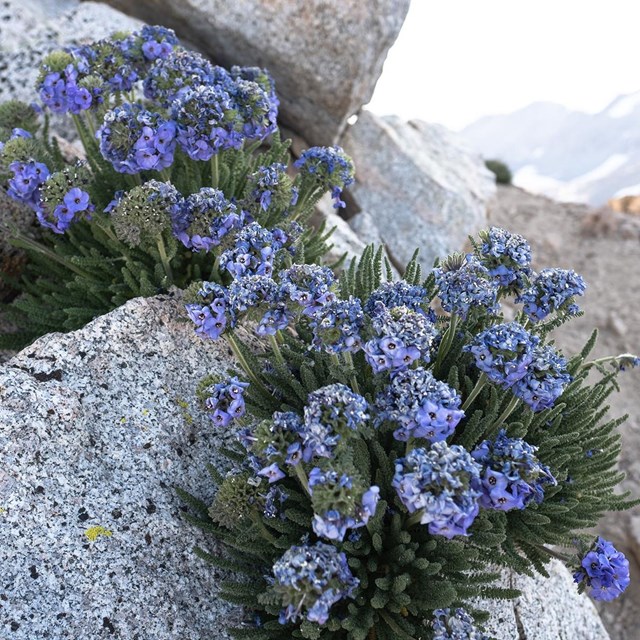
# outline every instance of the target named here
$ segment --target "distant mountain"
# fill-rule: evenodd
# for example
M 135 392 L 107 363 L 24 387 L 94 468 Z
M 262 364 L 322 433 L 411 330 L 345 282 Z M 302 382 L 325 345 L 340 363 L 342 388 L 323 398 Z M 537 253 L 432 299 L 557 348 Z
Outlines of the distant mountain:
M 514 184 L 535 193 L 542 193 L 560 201 L 584 202 L 594 205 L 604 204 L 609 198 L 635 194 L 640 196 L 640 92 L 618 97 L 604 110 L 596 114 L 571 111 L 562 106 L 546 102 L 537 102 L 510 114 L 485 117 L 466 127 L 460 134 L 470 146 L 486 158 L 497 158 L 506 162 L 514 174 Z

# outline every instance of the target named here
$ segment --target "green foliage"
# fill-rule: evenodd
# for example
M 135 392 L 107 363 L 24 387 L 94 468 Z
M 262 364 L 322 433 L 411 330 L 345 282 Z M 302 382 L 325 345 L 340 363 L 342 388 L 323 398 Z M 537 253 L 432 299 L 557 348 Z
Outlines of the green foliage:
M 507 164 L 500 160 L 494 159 L 485 160 L 485 165 L 495 176 L 497 184 L 508 185 L 512 184 L 512 174 Z

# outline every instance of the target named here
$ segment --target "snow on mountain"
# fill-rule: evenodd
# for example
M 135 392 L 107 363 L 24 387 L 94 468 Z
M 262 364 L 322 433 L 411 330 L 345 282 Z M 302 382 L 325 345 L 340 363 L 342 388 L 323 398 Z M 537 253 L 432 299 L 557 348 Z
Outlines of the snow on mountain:
M 510 114 L 485 117 L 466 127 L 461 133 L 471 147 L 487 158 L 497 158 L 506 162 L 513 171 L 515 184 L 535 193 L 542 193 L 561 201 L 583 202 L 599 206 L 618 194 L 640 193 L 640 92 L 618 97 L 599 113 L 591 114 L 569 110 L 553 103 L 537 102 Z

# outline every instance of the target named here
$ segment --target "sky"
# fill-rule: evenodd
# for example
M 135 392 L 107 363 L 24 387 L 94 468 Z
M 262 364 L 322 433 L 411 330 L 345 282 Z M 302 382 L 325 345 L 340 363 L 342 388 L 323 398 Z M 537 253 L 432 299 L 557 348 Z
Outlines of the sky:
M 606 107 L 616 96 L 640 90 L 639 47 L 640 4 L 639 0 L 412 0 L 409 13 L 396 43 L 390 51 L 372 100 L 367 108 L 381 115 L 392 114 L 440 123 L 456 131 L 483 116 L 510 112 L 536 101 L 552 101 L 577 110 L 596 112 Z

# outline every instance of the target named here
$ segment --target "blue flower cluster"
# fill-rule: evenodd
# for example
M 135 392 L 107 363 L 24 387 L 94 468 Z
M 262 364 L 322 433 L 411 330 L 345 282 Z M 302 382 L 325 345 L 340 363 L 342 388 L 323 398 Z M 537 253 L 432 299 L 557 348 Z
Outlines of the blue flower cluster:
M 160 171 L 172 165 L 176 143 L 176 126 L 174 122 L 165 119 L 159 114 L 148 111 L 138 103 L 130 104 L 126 103 L 106 112 L 103 123 L 97 133 L 100 143 L 100 150 L 104 158 L 109 161 L 119 173 L 135 174 L 145 170 Z
M 471 343 L 463 348 L 474 356 L 476 366 L 493 382 L 508 388 L 528 374 L 530 364 L 534 358 L 534 350 L 541 338 L 530 333 L 516 322 L 511 322 L 492 326 L 476 335 Z
M 245 382 L 241 382 L 237 377 L 231 377 L 227 381 L 217 383 L 207 391 L 211 394 L 205 401 L 205 405 L 210 414 L 211 420 L 218 426 L 225 427 L 229 425 L 232 420 L 242 417 L 245 412 L 245 403 L 243 395 L 245 390 L 249 385 Z
M 535 276 L 531 285 L 516 298 L 516 303 L 522 303 L 524 311 L 533 322 L 541 321 L 554 312 L 570 315 L 576 315 L 580 310 L 573 300 L 577 296 L 582 296 L 586 289 L 586 285 L 582 277 L 572 270 L 554 269 L 545 269 Z
M 474 620 L 464 609 L 460 608 L 453 610 L 448 608 L 435 610 L 432 625 L 433 633 L 432 640 L 490 640 L 489 636 L 483 633 L 474 626 Z
M 336 297 L 332 289 L 335 282 L 335 278 L 331 269 L 317 265 L 298 264 L 280 272 L 279 276 L 283 292 L 294 303 L 303 309 L 304 315 L 312 315 L 324 306 L 334 301 Z
M 335 208 L 345 207 L 346 203 L 341 200 L 342 190 L 354 183 L 354 167 L 352 161 L 339 146 L 331 147 L 313 147 L 303 152 L 298 160 L 293 165 L 299 169 L 302 176 L 316 184 L 318 188 L 331 190 Z
M 482 308 L 488 313 L 495 313 L 497 309 L 497 300 L 498 288 L 495 280 L 491 277 L 487 268 L 481 264 L 475 256 L 470 254 L 465 256 L 455 255 L 445 261 L 442 267 L 438 267 L 433 270 L 438 291 L 438 295 L 443 309 L 448 312 L 456 314 L 464 320 L 468 315 L 471 309 L 478 307 Z
M 434 378 L 433 373 L 421 367 L 400 372 L 394 376 L 386 387 L 377 397 L 375 422 L 378 427 L 385 421 L 398 425 L 393 434 L 396 440 L 407 441 L 412 438 L 426 438 L 432 443 L 444 440 L 450 436 L 464 416 L 464 412 L 459 408 L 461 400 L 457 392 L 445 383 Z
M 211 283 L 203 283 L 203 288 L 199 291 L 199 295 L 207 300 L 207 304 L 202 304 L 194 303 L 186 305 L 186 310 L 190 319 L 194 322 L 196 333 L 204 338 L 217 339 L 222 335 L 227 326 L 228 293 L 224 287 Z
M 68 52 L 59 56 L 57 60 L 56 69 L 50 68 L 45 60 L 41 74 L 41 79 L 38 86 L 39 94 L 43 104 L 55 113 L 68 113 L 77 114 L 90 108 L 101 101 L 100 90 L 91 90 L 81 84 L 81 78 L 89 72 L 89 61 L 77 51 L 75 56 Z
M 515 395 L 526 403 L 535 411 L 551 408 L 573 378 L 567 372 L 567 361 L 550 346 L 539 346 L 534 349 L 532 361 L 525 376 L 519 380 L 512 386 L 512 390 Z
M 333 545 L 317 542 L 313 545 L 306 544 L 291 547 L 273 566 L 274 591 L 282 596 L 287 605 L 280 613 L 280 623 L 295 622 L 304 615 L 307 620 L 319 624 L 324 624 L 329 616 L 329 610 L 334 604 L 347 597 L 351 597 L 360 582 L 350 572 L 345 554 L 340 552 Z
M 615 549 L 612 543 L 599 536 L 585 555 L 580 560 L 580 567 L 574 574 L 574 581 L 579 584 L 583 584 L 588 590 L 590 596 L 599 601 L 610 601 L 616 598 L 624 592 L 630 583 L 629 563 L 624 554 Z
M 43 163 L 31 160 L 24 162 L 13 162 L 8 166 L 13 175 L 9 180 L 7 193 L 10 197 L 31 207 L 32 209 L 37 210 L 40 204 L 40 188 L 50 174 L 48 167 Z
M 381 304 L 388 309 L 392 309 L 398 307 L 404 307 L 416 312 L 426 313 L 431 321 L 435 321 L 435 315 L 432 310 L 425 311 L 423 307 L 429 303 L 426 290 L 422 286 L 409 284 L 403 280 L 384 283 L 371 293 L 364 306 L 364 310 L 366 314 L 373 316 Z
M 511 233 L 501 228 L 491 227 L 488 231 L 479 233 L 482 243 L 480 248 L 482 262 L 487 268 L 491 276 L 496 279 L 501 288 L 521 288 L 524 283 L 524 278 L 529 276 L 531 272 L 531 249 L 529 243 L 520 235 Z
M 359 487 L 354 485 L 353 479 L 346 474 L 314 467 L 309 474 L 308 485 L 314 508 L 314 514 L 312 525 L 314 532 L 319 536 L 330 540 L 343 541 L 348 529 L 355 529 L 365 526 L 375 512 L 380 492 L 379 487 L 373 486 L 364 491 Z
M 315 311 L 312 317 L 311 326 L 313 330 L 313 336 L 312 347 L 318 351 L 322 350 L 334 354 L 357 351 L 362 348 L 361 332 L 364 326 L 364 315 L 360 300 L 351 296 L 346 300 L 335 299 L 327 303 Z
M 91 202 L 89 193 L 79 188 L 74 187 L 65 194 L 63 200 L 52 209 L 48 205 L 43 199 L 36 209 L 36 216 L 41 225 L 59 234 L 63 234 L 71 225 L 75 221 L 83 214 L 86 219 L 90 219 L 95 207 Z
M 174 235 L 184 246 L 193 250 L 208 252 L 214 247 L 219 246 L 223 238 L 233 231 L 241 228 L 244 221 L 244 214 L 236 205 L 227 199 L 222 191 L 209 187 L 205 187 L 185 198 L 174 219 L 173 228 Z
M 430 362 L 432 350 L 438 334 L 436 327 L 424 313 L 413 311 L 406 307 L 398 307 L 388 310 L 380 301 L 374 310 L 371 325 L 375 337 L 365 343 L 364 348 L 365 357 L 375 374 L 387 370 L 397 372 L 407 368 L 419 359 L 426 363 Z
M 278 251 L 284 247 L 288 240 L 287 234 L 279 229 L 268 230 L 256 222 L 252 222 L 240 230 L 236 237 L 233 248 L 226 251 L 221 255 L 220 262 L 223 267 L 236 278 L 248 275 L 263 275 L 270 276 L 273 272 L 274 260 Z
M 261 167 L 249 177 L 250 193 L 247 199 L 247 205 L 256 207 L 259 212 L 267 212 L 274 200 L 274 196 L 278 195 L 280 191 L 286 189 L 289 181 L 286 171 L 286 166 L 281 163 L 275 163 Z M 297 189 L 292 189 L 288 204 L 293 207 L 296 204 L 298 193 Z
M 429 532 L 433 535 L 441 535 L 450 539 L 457 535 L 469 535 L 467 531 L 479 513 L 480 481 L 480 467 L 463 447 L 456 445 L 449 446 L 445 441 L 433 443 L 429 449 L 419 448 L 413 449 L 406 457 L 397 459 L 392 484 L 408 512 L 420 514 L 420 523 L 428 525 Z
M 493 442 L 486 439 L 472 451 L 471 456 L 482 467 L 480 504 L 483 508 L 504 511 L 523 509 L 533 500 L 540 504 L 544 497 L 544 486 L 548 484 L 555 485 L 556 481 L 548 468 L 540 463 L 536 456 L 537 448 L 518 438 L 509 438 L 503 428 Z

